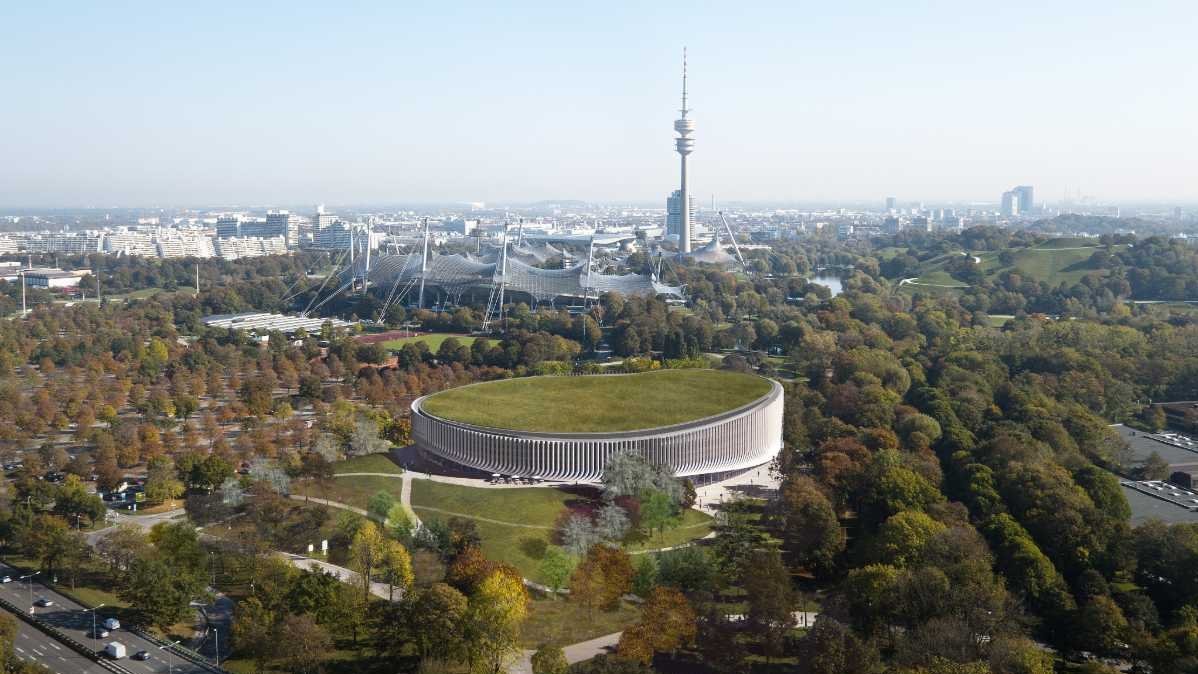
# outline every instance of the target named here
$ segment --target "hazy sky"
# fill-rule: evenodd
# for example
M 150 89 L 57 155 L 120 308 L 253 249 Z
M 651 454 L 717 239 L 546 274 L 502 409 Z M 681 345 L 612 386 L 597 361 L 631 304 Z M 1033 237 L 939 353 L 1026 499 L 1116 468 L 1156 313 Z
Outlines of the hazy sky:
M 671 121 L 677 116 L 681 47 L 689 46 L 692 108 L 697 127 L 691 182 L 700 199 L 752 200 L 923 199 L 992 200 L 1015 184 L 1035 184 L 1038 198 L 1057 199 L 1067 189 L 1111 200 L 1198 201 L 1198 63 L 1194 38 L 1198 7 L 1194 1 L 1042 2 L 782 2 L 778 3 L 558 2 L 501 7 L 504 3 L 198 3 L 4 2 L 0 14 L 0 206 L 35 206 L 502 201 L 571 198 L 608 201 L 661 200 L 678 182 Z

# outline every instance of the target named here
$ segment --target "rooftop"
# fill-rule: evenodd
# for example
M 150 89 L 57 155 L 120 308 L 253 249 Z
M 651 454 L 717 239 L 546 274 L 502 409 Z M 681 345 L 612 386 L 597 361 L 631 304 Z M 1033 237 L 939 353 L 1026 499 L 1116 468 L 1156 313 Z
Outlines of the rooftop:
M 479 426 L 529 432 L 594 433 L 631 431 L 675 425 L 718 415 L 746 405 L 766 395 L 771 389 L 770 381 L 757 376 L 719 370 L 681 369 L 625 375 L 606 375 L 563 377 L 535 377 L 495 381 L 456 388 L 429 396 L 422 404 L 422 409 L 432 416 Z

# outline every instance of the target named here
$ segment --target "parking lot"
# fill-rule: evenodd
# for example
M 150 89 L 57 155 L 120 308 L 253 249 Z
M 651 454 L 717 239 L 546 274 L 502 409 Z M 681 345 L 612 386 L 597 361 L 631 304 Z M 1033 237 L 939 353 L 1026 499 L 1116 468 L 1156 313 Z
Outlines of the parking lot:
M 1198 493 L 1178 487 L 1163 481 L 1137 481 L 1120 479 L 1132 512 L 1132 524 L 1138 524 L 1151 519 L 1158 519 L 1169 523 L 1198 522 Z M 1129 444 L 1134 463 L 1142 462 L 1155 452 L 1169 464 L 1171 472 L 1177 470 L 1198 470 L 1198 441 L 1179 434 L 1170 432 L 1158 434 L 1146 433 L 1120 425 L 1115 428 Z

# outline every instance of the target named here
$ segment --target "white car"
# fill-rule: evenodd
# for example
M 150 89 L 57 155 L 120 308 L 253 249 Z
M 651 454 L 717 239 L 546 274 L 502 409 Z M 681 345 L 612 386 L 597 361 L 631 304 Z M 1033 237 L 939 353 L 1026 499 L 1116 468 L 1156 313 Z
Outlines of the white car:
M 1 578 L 0 579 L 0 583 L 8 583 L 12 582 L 12 580 L 11 576 L 6 575 Z
M 107 618 L 103 623 L 104 627 L 109 630 L 115 630 L 120 629 L 120 623 L 118 619 L 112 618 Z

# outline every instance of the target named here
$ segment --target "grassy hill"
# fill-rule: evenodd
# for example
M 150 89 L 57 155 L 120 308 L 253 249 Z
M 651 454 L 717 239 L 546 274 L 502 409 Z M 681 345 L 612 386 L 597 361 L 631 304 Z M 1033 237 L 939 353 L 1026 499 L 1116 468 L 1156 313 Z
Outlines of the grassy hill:
M 988 279 L 993 279 L 1005 271 L 1014 271 L 1027 279 L 1039 282 L 1043 281 L 1054 287 L 1062 283 L 1075 284 L 1088 274 L 1104 271 L 1092 267 L 1088 261 L 1095 251 L 1101 248 L 1094 239 L 1076 238 L 1051 239 L 1031 247 L 1008 249 L 1011 257 L 1004 263 L 1002 251 L 971 253 Z M 913 283 L 902 286 L 911 291 L 924 291 L 933 286 L 951 290 L 948 286 L 967 285 L 966 281 L 948 273 L 946 267 L 967 253 L 955 252 L 930 259 L 920 267 L 920 274 Z

